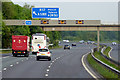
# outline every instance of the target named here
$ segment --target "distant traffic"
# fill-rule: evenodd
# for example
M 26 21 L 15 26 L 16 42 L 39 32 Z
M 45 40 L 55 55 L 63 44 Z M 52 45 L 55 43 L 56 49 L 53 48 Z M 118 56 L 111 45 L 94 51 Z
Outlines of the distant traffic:
M 53 46 L 53 44 L 49 44 L 49 39 L 45 34 L 37 33 L 32 35 L 31 44 L 30 43 L 30 37 L 21 35 L 13 35 L 12 38 L 12 53 L 14 57 L 20 56 L 23 55 L 26 57 L 29 57 L 30 51 L 30 46 L 32 50 L 32 54 L 35 54 L 36 55 L 36 59 L 37 61 L 41 59 L 48 59 L 49 62 L 51 59 L 51 53 L 52 53 L 48 48 L 49 46 Z M 65 43 L 64 46 L 64 50 L 67 49 L 69 50 L 73 47 L 77 46 L 78 44 L 74 42 L 70 45 L 69 42 L 71 41 L 67 40 L 62 40 L 64 41 L 60 41 L 57 43 L 61 44 L 61 42 Z M 88 40 L 88 41 L 81 40 L 77 43 L 82 44 L 87 44 L 85 45 L 89 44 L 93 44 L 95 45 L 98 44 L 93 41 Z M 117 44 L 116 42 L 112 42 L 112 45 L 116 45 Z

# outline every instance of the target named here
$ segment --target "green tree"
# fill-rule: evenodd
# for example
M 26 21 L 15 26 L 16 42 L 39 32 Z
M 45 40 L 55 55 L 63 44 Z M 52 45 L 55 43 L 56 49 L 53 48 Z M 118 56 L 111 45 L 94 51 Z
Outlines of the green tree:
M 6 24 L 2 23 L 2 44 L 3 48 L 8 48 L 9 47 L 10 49 L 11 45 L 11 32 L 10 27 L 4 25 Z

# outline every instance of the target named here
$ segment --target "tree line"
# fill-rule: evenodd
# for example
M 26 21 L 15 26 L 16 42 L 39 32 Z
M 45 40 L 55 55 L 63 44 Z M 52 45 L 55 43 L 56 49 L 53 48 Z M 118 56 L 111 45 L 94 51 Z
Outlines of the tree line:
M 53 46 L 58 46 L 58 42 L 61 38 L 61 36 L 59 32 L 57 31 L 49 31 L 47 32 L 42 30 L 40 26 L 5 26 L 5 24 L 6 23 L 2 22 L 2 48 L 11 48 L 12 44 L 12 35 L 23 35 L 30 36 L 31 38 L 32 34 L 39 33 L 43 33 L 47 35 L 50 39 L 50 43 L 52 43 L 55 45 Z M 31 7 L 34 7 L 26 4 L 22 7 L 18 5 L 13 3 L 14 2 L 3 2 L 2 5 L 2 19 L 9 19 L 24 20 L 32 20 L 31 15 Z

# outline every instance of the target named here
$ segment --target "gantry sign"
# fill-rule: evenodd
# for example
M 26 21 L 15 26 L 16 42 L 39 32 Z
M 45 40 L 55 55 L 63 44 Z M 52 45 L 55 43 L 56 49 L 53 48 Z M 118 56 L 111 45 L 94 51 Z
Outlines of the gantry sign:
M 119 29 L 118 29 L 120 25 L 102 25 L 100 20 L 3 20 L 7 26 L 12 25 L 25 25 L 34 26 L 38 26 L 43 27 L 41 28 L 45 31 L 97 31 L 99 26 L 99 30 L 102 31 L 119 31 Z
M 17 25 L 24 25 L 35 26 L 39 26 L 45 31 L 97 31 L 97 40 L 98 46 L 97 44 L 98 48 L 98 52 L 99 50 L 99 32 L 102 31 L 120 31 L 119 26 L 120 28 L 120 25 L 101 25 L 101 21 L 99 20 L 2 20 L 5 22 L 6 26 Z
M 51 26 L 49 27 L 56 26 L 71 26 L 69 27 L 74 26 L 79 26 L 77 27 L 82 26 L 100 26 L 101 25 L 101 21 L 99 20 L 3 20 L 6 24 L 7 25 L 25 25 L 38 26 Z

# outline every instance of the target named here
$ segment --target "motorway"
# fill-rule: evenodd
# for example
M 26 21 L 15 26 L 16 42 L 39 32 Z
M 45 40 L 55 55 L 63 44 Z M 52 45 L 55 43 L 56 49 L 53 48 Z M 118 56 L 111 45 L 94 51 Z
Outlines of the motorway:
M 94 45 L 79 44 L 78 42 L 77 46 L 72 47 L 70 50 L 59 49 L 55 49 L 51 50 L 52 52 L 52 60 L 50 61 L 43 60 L 41 61 L 36 61 L 36 56 L 31 54 L 30 55 L 27 59 L 27 57 L 12 57 L 11 53 L 10 53 L 7 55 L 3 54 L 2 63 L 2 77 L 5 78 L 92 78 L 92 77 L 85 69 L 82 64 L 81 59 L 83 55 L 91 51 L 91 49 L 95 47 Z M 71 46 L 71 43 L 64 43 L 66 44 L 70 44 Z M 64 45 L 62 42 L 60 45 Z
M 112 45 L 112 43 L 105 43 L 109 46 L 112 47 L 112 51 L 110 53 L 110 57 L 115 60 L 120 62 L 120 57 L 119 59 L 120 55 L 119 53 L 120 51 L 120 45 L 116 44 L 118 45 Z

